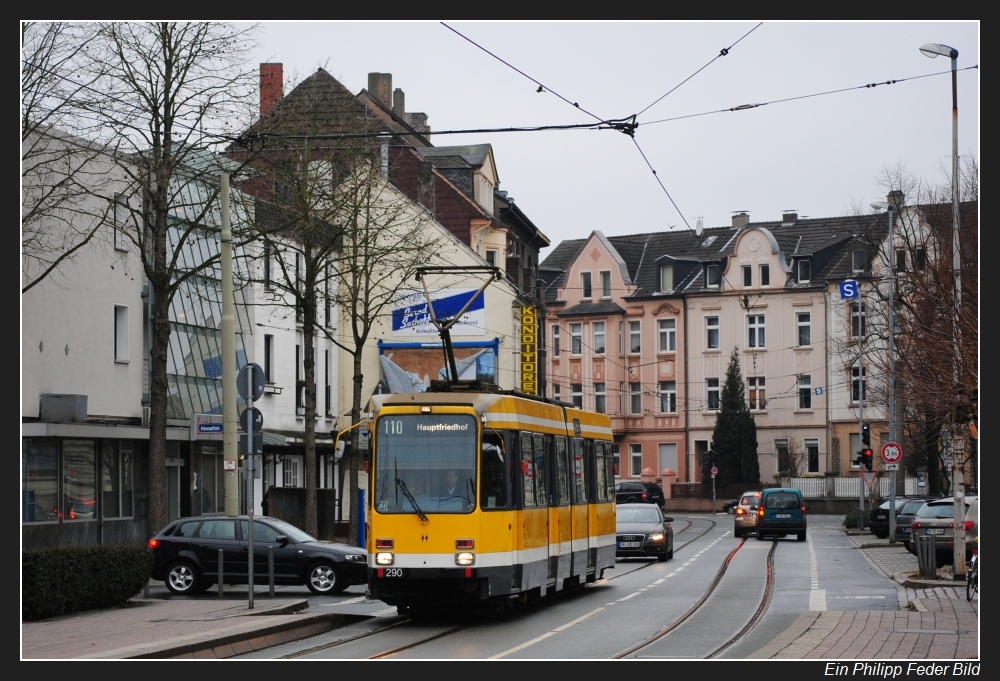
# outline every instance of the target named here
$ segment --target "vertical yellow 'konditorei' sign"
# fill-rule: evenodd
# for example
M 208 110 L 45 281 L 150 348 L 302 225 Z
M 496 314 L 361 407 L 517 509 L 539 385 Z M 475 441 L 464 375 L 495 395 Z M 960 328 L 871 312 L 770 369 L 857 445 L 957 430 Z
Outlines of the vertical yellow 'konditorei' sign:
M 521 311 L 520 352 L 520 390 L 525 393 L 532 394 L 537 394 L 537 312 L 533 307 L 522 306 Z

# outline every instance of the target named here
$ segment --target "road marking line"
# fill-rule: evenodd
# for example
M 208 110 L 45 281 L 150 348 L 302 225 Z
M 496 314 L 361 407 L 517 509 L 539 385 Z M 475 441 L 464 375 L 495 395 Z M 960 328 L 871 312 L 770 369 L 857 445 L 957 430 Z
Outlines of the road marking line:
M 605 608 L 601 607 L 594 610 L 568 623 L 556 628 L 520 645 L 492 656 L 487 659 L 498 659 L 512 653 L 519 651 L 545 639 L 557 633 L 559 633 L 581 622 L 598 613 Z

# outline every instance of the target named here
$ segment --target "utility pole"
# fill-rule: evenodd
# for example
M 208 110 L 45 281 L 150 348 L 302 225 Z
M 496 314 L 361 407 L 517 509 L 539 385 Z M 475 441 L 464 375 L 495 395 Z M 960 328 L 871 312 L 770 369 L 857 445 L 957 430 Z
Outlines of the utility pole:
M 220 199 L 221 203 L 221 311 L 221 334 L 223 382 L 223 446 L 225 514 L 233 518 L 239 514 L 238 451 L 236 383 L 235 314 L 233 271 L 232 236 L 229 205 L 230 195 L 229 175 L 223 171 L 221 175 Z

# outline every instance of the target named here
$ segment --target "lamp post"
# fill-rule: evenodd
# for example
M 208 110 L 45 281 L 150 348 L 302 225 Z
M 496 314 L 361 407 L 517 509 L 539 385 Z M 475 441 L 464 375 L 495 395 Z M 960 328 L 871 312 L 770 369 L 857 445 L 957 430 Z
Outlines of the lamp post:
M 956 353 L 954 370 L 955 388 L 958 388 L 960 359 L 961 357 L 959 319 L 961 304 L 961 288 L 959 234 L 959 171 L 957 142 L 958 120 L 957 85 L 957 64 L 958 50 L 946 45 L 934 43 L 928 43 L 919 48 L 921 53 L 930 58 L 941 56 L 949 57 L 951 61 L 953 111 L 952 122 L 952 163 L 953 235 L 953 273 L 955 284 L 955 299 L 953 309 L 953 337 Z M 965 504 L 959 502 L 964 499 L 964 484 L 961 464 L 956 466 L 953 458 L 952 471 L 952 490 L 955 500 L 954 523 L 955 527 L 953 576 L 954 580 L 965 580 L 965 543 L 964 520 Z M 953 438 L 958 432 L 957 424 L 952 423 Z
M 889 442 L 896 442 L 895 383 L 894 369 L 895 359 L 894 334 L 894 279 L 895 261 L 893 204 L 886 202 L 871 203 L 871 207 L 877 210 L 886 210 L 888 221 L 888 245 L 887 249 L 888 273 L 888 289 L 887 293 L 888 305 L 888 402 Z M 894 468 L 890 473 L 889 539 L 891 545 L 895 542 L 895 496 L 897 480 L 897 472 Z

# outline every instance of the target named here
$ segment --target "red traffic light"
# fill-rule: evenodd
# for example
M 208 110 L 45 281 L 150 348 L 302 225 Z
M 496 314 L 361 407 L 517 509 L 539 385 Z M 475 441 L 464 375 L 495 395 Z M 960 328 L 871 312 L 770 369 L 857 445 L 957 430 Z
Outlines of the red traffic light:
M 873 466 L 873 453 L 872 449 L 866 447 L 861 450 L 862 460 L 863 464 L 867 470 L 872 470 Z

